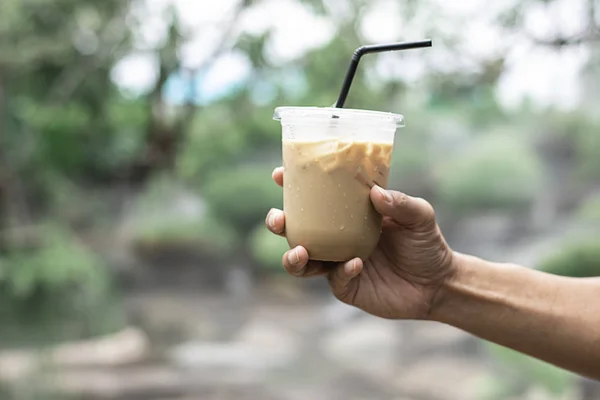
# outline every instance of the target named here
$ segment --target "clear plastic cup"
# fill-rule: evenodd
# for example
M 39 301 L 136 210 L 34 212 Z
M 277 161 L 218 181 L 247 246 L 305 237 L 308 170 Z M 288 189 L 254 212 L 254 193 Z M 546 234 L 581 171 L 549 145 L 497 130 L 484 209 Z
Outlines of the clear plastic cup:
M 286 217 L 286 237 L 291 248 L 301 244 L 306 248 L 311 259 L 326 261 L 346 261 L 355 257 L 366 258 L 372 253 L 380 237 L 382 218 L 374 209 L 369 196 L 370 190 L 374 184 L 387 188 L 394 139 L 397 128 L 404 126 L 403 115 L 374 111 L 332 108 L 302 107 L 280 107 L 275 110 L 274 119 L 281 121 L 284 176 L 284 210 Z

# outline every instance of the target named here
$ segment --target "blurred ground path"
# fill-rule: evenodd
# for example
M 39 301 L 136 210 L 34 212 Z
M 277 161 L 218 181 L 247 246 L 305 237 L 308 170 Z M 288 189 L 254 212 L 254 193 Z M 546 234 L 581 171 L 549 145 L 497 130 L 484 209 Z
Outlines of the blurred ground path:
M 127 300 L 127 306 L 141 330 L 133 329 L 104 339 L 105 356 L 95 359 L 88 355 L 100 345 L 94 340 L 81 344 L 68 344 L 62 351 L 62 362 L 49 369 L 39 369 L 38 382 L 83 399 L 137 400 L 214 399 L 283 400 L 328 399 L 363 400 L 479 400 L 481 385 L 492 369 L 477 340 L 453 328 L 432 323 L 387 321 L 365 315 L 322 294 L 318 295 L 296 284 L 292 278 L 282 277 L 256 288 L 244 306 L 224 293 L 167 290 L 131 295 Z M 12 382 L 28 382 L 26 371 L 22 370 L 12 376 Z M 0 354 L 0 367 L 5 359 Z M 116 357 L 106 357 L 107 351 Z

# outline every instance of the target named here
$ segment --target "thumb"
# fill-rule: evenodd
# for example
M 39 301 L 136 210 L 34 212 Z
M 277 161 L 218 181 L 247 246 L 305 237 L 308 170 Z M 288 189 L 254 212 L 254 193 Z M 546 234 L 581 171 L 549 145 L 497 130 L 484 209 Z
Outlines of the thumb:
M 398 191 L 386 190 L 376 185 L 371 190 L 370 194 L 371 200 L 377 212 L 384 216 L 390 217 L 398 224 L 406 227 L 426 224 L 435 220 L 435 213 L 433 207 L 425 199 L 412 197 Z

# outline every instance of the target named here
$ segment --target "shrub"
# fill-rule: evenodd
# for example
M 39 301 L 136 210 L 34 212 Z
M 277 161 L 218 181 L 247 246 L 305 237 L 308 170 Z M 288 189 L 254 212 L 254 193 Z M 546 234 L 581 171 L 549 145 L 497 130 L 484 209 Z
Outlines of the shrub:
M 553 395 L 558 396 L 563 394 L 570 389 L 573 382 L 574 375 L 557 367 L 501 346 L 486 342 L 486 347 L 492 356 L 500 365 L 504 367 L 506 379 L 504 390 L 509 391 L 511 387 L 515 390 L 529 386 L 537 385 L 542 387 L 548 392 Z
M 447 207 L 452 211 L 462 213 L 486 209 L 521 210 L 526 208 L 532 201 L 541 177 L 541 168 L 533 152 L 524 144 L 509 137 L 505 138 L 495 136 L 481 138 L 471 147 L 461 154 L 453 157 L 448 161 L 440 165 L 439 182 L 439 196 L 441 204 Z
M 255 226 L 263 221 L 270 207 L 280 207 L 282 203 L 282 190 L 273 183 L 271 177 L 271 169 L 260 166 L 249 166 L 244 168 L 236 168 L 212 174 L 204 186 L 202 193 L 207 201 L 209 210 L 219 221 L 232 227 L 239 234 L 246 236 Z
M 589 222 L 596 223 L 600 222 L 600 196 L 597 195 L 585 200 L 579 207 L 577 211 L 577 218 L 584 222 Z
M 99 258 L 82 244 L 67 230 L 55 225 L 50 224 L 38 228 L 32 235 L 17 237 L 15 234 L 9 242 L 9 250 L 0 259 L 0 323 L 3 327 L 1 336 L 4 342 L 20 344 L 31 340 L 44 342 L 92 336 L 116 330 L 124 324 L 124 316 L 121 308 L 114 306 L 117 299 L 112 291 L 110 277 L 108 271 Z
M 428 136 L 423 132 L 417 132 L 407 129 L 397 138 L 398 142 L 394 147 L 390 170 L 389 187 L 396 189 L 415 195 L 419 195 L 423 190 L 423 186 L 429 183 L 431 172 L 431 167 L 428 156 Z
M 141 226 L 135 235 L 134 242 L 144 246 L 184 246 L 188 248 L 194 247 L 200 251 L 213 255 L 218 255 L 238 245 L 239 236 L 229 226 L 225 225 L 214 219 L 213 215 L 208 215 L 197 219 L 188 219 L 167 217 L 161 218 L 155 218 Z
M 564 246 L 562 250 L 548 258 L 539 265 L 539 269 L 557 275 L 575 277 L 587 277 L 600 276 L 600 244 L 596 239 L 573 242 Z
M 41 290 L 53 293 L 59 293 L 72 287 L 78 287 L 93 295 L 104 289 L 107 284 L 107 276 L 100 261 L 95 255 L 82 245 L 66 230 L 56 226 L 49 225 L 38 228 L 35 234 L 24 240 L 13 239 L 11 249 L 7 256 L 3 258 L 0 271 L 0 282 L 10 296 L 19 299 L 24 299 L 30 296 L 36 291 Z M 24 241 L 30 243 L 17 243 Z
M 211 212 L 206 212 L 203 200 L 198 196 L 185 189 L 176 179 L 169 175 L 165 175 L 154 179 L 138 199 L 135 206 L 131 237 L 134 244 L 140 249 L 178 249 L 182 248 L 212 256 L 217 256 L 238 244 L 239 237 L 230 226 L 221 222 Z
M 250 246 L 254 260 L 263 268 L 270 272 L 283 272 L 282 262 L 281 264 L 282 257 L 285 252 L 290 249 L 286 239 L 280 236 L 273 234 L 267 230 L 265 226 L 261 224 L 254 229 L 250 237 Z

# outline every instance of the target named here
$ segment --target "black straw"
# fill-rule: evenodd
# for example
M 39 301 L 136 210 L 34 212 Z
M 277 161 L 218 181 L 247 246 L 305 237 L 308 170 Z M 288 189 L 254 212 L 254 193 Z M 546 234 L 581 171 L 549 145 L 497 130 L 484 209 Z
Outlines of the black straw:
M 432 47 L 432 40 L 422 40 L 424 41 L 397 43 L 372 45 L 362 46 L 355 50 L 350 64 L 347 71 L 338 99 L 335 105 L 335 108 L 341 108 L 343 107 L 347 97 L 360 60 L 363 55 L 367 54 L 411 49 L 428 47 Z

